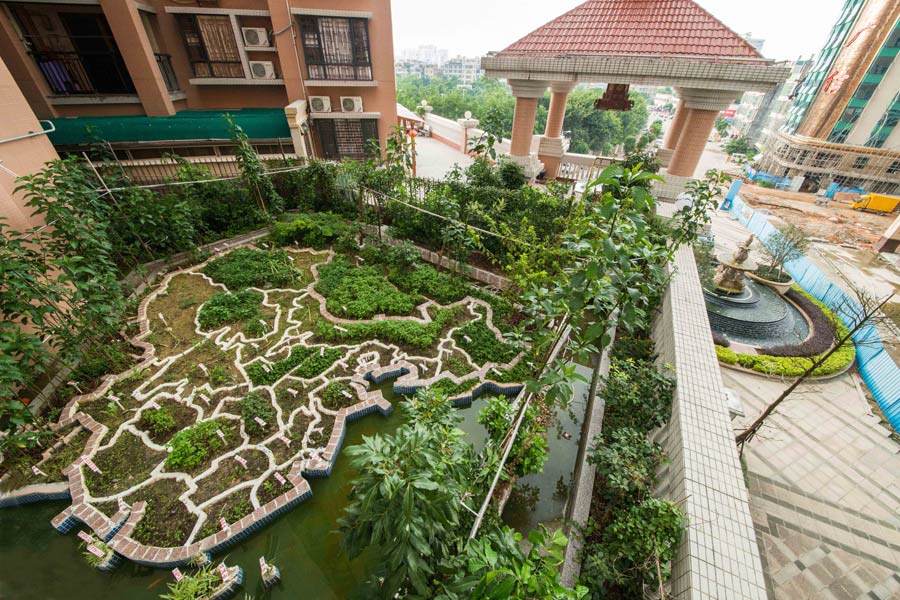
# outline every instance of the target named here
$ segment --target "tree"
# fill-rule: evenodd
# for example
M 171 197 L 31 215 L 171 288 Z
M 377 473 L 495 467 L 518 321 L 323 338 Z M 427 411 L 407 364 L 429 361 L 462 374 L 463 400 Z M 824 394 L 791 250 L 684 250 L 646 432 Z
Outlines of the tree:
M 347 450 L 358 473 L 353 485 L 349 504 L 338 521 L 344 536 L 341 547 L 353 558 L 370 546 L 378 547 L 381 558 L 374 585 L 380 597 L 433 598 L 460 600 L 471 598 L 496 598 L 577 600 L 586 594 L 586 588 L 567 589 L 561 585 L 559 571 L 566 539 L 559 531 L 551 535 L 545 529 L 528 535 L 533 547 L 527 554 L 520 547 L 521 536 L 493 520 L 478 537 L 470 540 L 464 537 L 472 520 L 469 505 L 472 497 L 485 491 L 486 480 L 500 460 L 489 444 L 480 456 L 457 427 L 461 418 L 445 397 L 430 390 L 419 390 L 414 397 L 402 404 L 410 419 L 392 435 L 365 438 L 362 444 Z
M 715 122 L 715 128 L 720 136 L 724 137 L 727 133 L 730 126 L 730 124 L 725 118 L 720 115 L 717 118 Z
M 784 263 L 803 257 L 811 244 L 808 237 L 803 228 L 790 224 L 778 224 L 775 230 L 767 235 L 760 249 L 768 260 L 768 267 L 763 270 L 763 275 L 775 275 L 781 279 L 784 275 Z
M 442 396 L 430 391 L 420 391 L 411 399 L 402 404 L 410 419 L 392 435 L 367 437 L 362 443 L 347 450 L 352 465 L 358 472 L 345 513 L 338 521 L 343 535 L 342 548 L 353 559 L 369 546 L 377 546 L 381 552 L 378 572 L 380 593 L 389 599 L 399 590 L 413 589 L 418 595 L 427 595 L 439 563 L 452 553 L 459 531 L 463 506 L 474 479 L 477 462 L 471 445 L 462 440 L 464 434 L 456 427 L 459 420 L 452 405 Z
M 767 420 L 790 395 L 819 367 L 833 355 L 847 345 L 862 346 L 875 342 L 868 339 L 857 339 L 853 337 L 865 327 L 890 320 L 895 316 L 891 314 L 884 314 L 883 309 L 894 298 L 893 293 L 880 300 L 861 288 L 853 287 L 852 290 L 855 296 L 855 300 L 848 297 L 833 309 L 835 313 L 844 315 L 844 327 L 839 321 L 833 323 L 836 343 L 826 352 L 810 359 L 809 367 L 789 385 L 777 398 L 767 405 L 757 418 L 734 438 L 742 455 L 745 445 L 751 441 L 765 425 Z
M 255 149 L 250 143 L 248 137 L 241 127 L 237 125 L 230 115 L 226 115 L 229 129 L 232 135 L 232 139 L 235 143 L 235 156 L 242 173 L 242 179 L 259 206 L 260 210 L 264 213 L 278 214 L 283 211 L 284 202 L 275 189 L 271 178 L 267 176 L 266 170 Z
M 756 152 L 754 147 L 747 138 L 742 136 L 730 141 L 726 144 L 724 149 L 729 155 L 738 154 L 743 154 L 749 157 L 753 156 Z

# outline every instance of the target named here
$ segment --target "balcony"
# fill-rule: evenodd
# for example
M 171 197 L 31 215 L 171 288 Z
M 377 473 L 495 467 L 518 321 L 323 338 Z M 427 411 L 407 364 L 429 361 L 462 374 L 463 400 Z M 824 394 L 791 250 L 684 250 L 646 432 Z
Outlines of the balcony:
M 135 89 L 133 83 L 121 58 L 117 53 L 99 52 L 94 53 L 70 51 L 45 51 L 31 53 L 54 95 L 64 96 L 110 94 L 135 94 Z
M 162 77 L 167 89 L 169 93 L 175 93 L 180 91 L 180 87 L 178 81 L 171 63 L 171 57 L 169 54 L 155 53 L 156 61 Z

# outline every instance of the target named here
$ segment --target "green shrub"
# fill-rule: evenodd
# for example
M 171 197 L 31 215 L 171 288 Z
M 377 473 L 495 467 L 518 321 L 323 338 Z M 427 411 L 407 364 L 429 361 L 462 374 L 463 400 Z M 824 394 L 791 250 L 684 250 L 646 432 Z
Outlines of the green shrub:
M 295 243 L 303 247 L 323 248 L 332 244 L 340 237 L 354 232 L 357 228 L 349 224 L 340 216 L 330 213 L 308 213 L 310 214 L 291 215 L 273 225 L 269 238 L 274 244 L 283 246 Z
M 499 178 L 502 184 L 506 189 L 513 190 L 517 190 L 527 183 L 528 179 L 525 174 L 521 166 L 511 160 L 501 160 L 497 168 Z
M 597 476 L 602 483 L 603 499 L 610 504 L 618 504 L 626 500 L 639 500 L 648 493 L 656 477 L 656 470 L 664 457 L 660 446 L 649 441 L 646 433 L 627 427 L 614 430 L 603 439 L 598 436 L 589 452 L 587 460 L 596 467 Z
M 715 346 L 716 355 L 720 361 L 726 364 L 733 365 L 738 363 L 738 357 L 737 353 L 730 349 L 719 345 Z
M 654 344 L 653 340 L 647 337 L 635 337 L 624 335 L 615 339 L 611 352 L 611 357 L 613 360 L 620 359 L 633 359 L 637 361 L 654 361 L 656 357 L 654 350 Z
M 209 565 L 192 574 L 187 574 L 179 581 L 172 582 L 167 584 L 169 593 L 159 596 L 164 600 L 198 600 L 209 597 L 222 583 L 221 577 L 213 565 Z
M 665 580 L 670 574 L 669 565 L 677 549 L 683 534 L 685 518 L 678 506 L 671 502 L 650 497 L 626 510 L 618 511 L 615 518 L 605 530 L 601 541 L 585 548 L 582 563 L 582 581 L 589 585 L 592 599 L 619 598 L 639 598 L 643 596 L 643 585 L 655 586 L 658 578 L 656 557 L 659 559 L 659 571 Z
M 361 319 L 370 318 L 378 314 L 401 315 L 409 315 L 417 303 L 418 297 L 399 291 L 383 274 L 373 267 L 356 267 L 345 257 L 336 255 L 332 261 L 318 268 L 319 279 L 314 289 L 325 297 L 328 310 L 334 315 Z
M 199 422 L 176 433 L 169 445 L 170 451 L 165 461 L 166 468 L 173 469 L 191 469 L 203 463 L 209 455 L 210 450 L 222 448 L 225 444 L 215 432 L 220 428 L 227 437 L 232 432 L 230 426 L 220 421 L 213 420 Z
M 605 400 L 604 432 L 609 432 L 626 426 L 645 433 L 665 423 L 670 416 L 675 383 L 673 378 L 658 371 L 653 363 L 628 359 L 613 362 L 602 393 Z
M 348 407 L 359 402 L 356 392 L 350 385 L 342 381 L 333 381 L 326 386 L 320 394 L 323 406 L 330 410 L 338 410 L 341 408 Z M 350 397 L 345 396 L 345 391 Z
M 412 269 L 395 269 L 391 271 L 389 278 L 398 288 L 410 294 L 423 295 L 442 304 L 448 304 L 465 298 L 468 292 L 468 286 L 461 277 L 457 277 L 438 271 L 431 266 L 419 264 Z
M 548 443 L 546 437 L 546 429 L 540 418 L 540 408 L 533 404 L 528 406 L 517 436 L 508 457 L 506 466 L 516 477 L 522 477 L 528 474 L 542 471 L 544 463 L 548 455 Z M 488 397 L 486 406 L 479 411 L 478 422 L 484 427 L 493 443 L 499 447 L 505 439 L 518 412 L 508 398 L 502 396 Z
M 482 365 L 488 362 L 501 363 L 509 363 L 519 352 L 519 348 L 514 345 L 498 340 L 496 335 L 486 324 L 484 317 L 476 321 L 471 321 L 453 333 L 453 337 L 460 348 L 467 352 L 475 363 Z
M 232 376 L 228 368 L 222 365 L 214 365 L 209 372 L 209 378 L 211 383 L 215 386 L 224 385 L 232 381 Z
M 158 409 L 154 409 L 146 410 L 141 413 L 141 423 L 150 431 L 157 434 L 164 434 L 174 429 L 176 425 L 174 417 L 168 409 L 163 406 Z
M 256 417 L 264 421 L 267 425 L 271 425 L 275 419 L 276 415 L 271 403 L 262 393 L 256 392 L 251 392 L 241 400 L 240 404 L 241 412 L 241 416 L 244 424 L 244 428 L 248 435 L 253 436 L 263 433 L 266 430 L 256 420 Z
M 263 317 L 260 306 L 264 298 L 262 293 L 252 290 L 242 290 L 235 293 L 228 292 L 218 293 L 212 296 L 201 308 L 198 314 L 198 321 L 203 330 L 212 330 L 227 324 L 242 322 L 250 326 L 254 324 L 259 325 L 258 321 Z
M 222 283 L 231 290 L 234 291 L 249 287 L 265 288 L 270 287 L 287 287 L 293 283 L 298 275 L 298 271 L 293 266 L 292 260 L 285 250 L 259 250 L 247 248 L 238 248 L 206 264 L 202 272 L 217 282 Z

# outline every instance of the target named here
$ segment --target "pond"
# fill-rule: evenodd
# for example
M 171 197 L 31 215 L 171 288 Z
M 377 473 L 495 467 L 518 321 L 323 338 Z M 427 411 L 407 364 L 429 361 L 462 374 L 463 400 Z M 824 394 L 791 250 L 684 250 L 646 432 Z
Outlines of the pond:
M 230 565 L 239 564 L 245 568 L 244 591 L 258 598 L 302 598 L 333 599 L 366 597 L 365 578 L 376 557 L 370 552 L 352 562 L 339 552 L 340 535 L 336 533 L 336 521 L 343 511 L 355 473 L 342 451 L 329 478 L 311 480 L 313 497 L 221 556 Z M 156 599 L 173 579 L 169 571 L 140 566 L 127 561 L 112 573 L 103 573 L 87 567 L 74 535 L 62 536 L 50 526 L 50 520 L 68 505 L 67 501 L 36 504 L 0 510 L 0 565 L 0 597 L 21 600 L 92 600 L 98 598 Z M 560 411 L 555 427 L 549 433 L 550 453 L 543 472 L 521 479 L 522 489 L 513 492 L 503 519 L 519 531 L 526 532 L 541 522 L 558 523 L 563 519 L 566 497 L 557 494 L 557 481 L 564 480 L 567 490 L 571 479 L 585 405 L 586 385 L 579 383 L 569 410 Z M 388 417 L 373 415 L 352 423 L 348 430 L 344 448 L 360 442 L 363 436 L 393 432 L 403 421 L 402 411 L 398 408 Z M 477 398 L 470 406 L 461 408 L 462 428 L 478 448 L 484 444 L 487 435 L 477 421 L 477 413 L 486 401 Z M 269 593 L 263 590 L 257 562 L 264 555 L 281 568 L 282 583 Z M 401 398 L 390 391 L 391 382 L 376 386 L 395 407 Z M 562 436 L 563 430 L 571 435 L 571 440 Z

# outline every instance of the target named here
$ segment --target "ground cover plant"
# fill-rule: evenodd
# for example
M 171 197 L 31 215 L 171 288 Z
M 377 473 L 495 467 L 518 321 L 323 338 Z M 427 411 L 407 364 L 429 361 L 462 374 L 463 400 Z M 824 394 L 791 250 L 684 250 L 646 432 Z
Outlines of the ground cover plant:
M 147 327 L 132 341 L 149 346 L 140 364 L 113 376 L 95 391 L 77 396 L 62 414 L 70 418 L 88 414 L 106 427 L 96 445 L 84 448 L 91 431 L 86 429 L 56 451 L 40 476 L 29 469 L 37 460 L 23 461 L 13 485 L 62 480 L 59 470 L 74 461 L 82 471 L 87 492 L 84 502 L 108 515 L 116 513 L 118 501 L 147 503 L 146 514 L 131 534 L 137 542 L 157 546 L 177 546 L 201 540 L 221 530 L 220 518 L 231 524 L 301 483 L 291 475 L 294 463 L 317 465 L 339 418 L 364 400 L 357 390 L 368 386 L 363 373 L 401 361 L 439 378 L 438 387 L 450 394 L 467 393 L 483 380 L 521 372 L 505 368 L 519 354 L 501 337 L 487 310 L 489 301 L 505 308 L 505 302 L 486 290 L 478 290 L 478 298 L 468 295 L 473 283 L 413 261 L 413 279 L 400 279 L 385 262 L 356 266 L 357 256 L 372 251 L 354 244 L 347 255 L 319 249 L 241 247 L 169 275 L 143 301 Z M 328 315 L 344 316 L 334 303 L 347 303 L 355 322 L 344 323 Z M 225 326 L 237 327 L 250 337 L 222 334 Z M 383 311 L 400 313 L 390 320 L 370 319 Z M 462 327 L 475 346 L 452 334 Z M 452 371 L 441 362 L 443 356 L 456 356 Z M 455 304 L 446 307 L 428 298 L 430 294 Z

